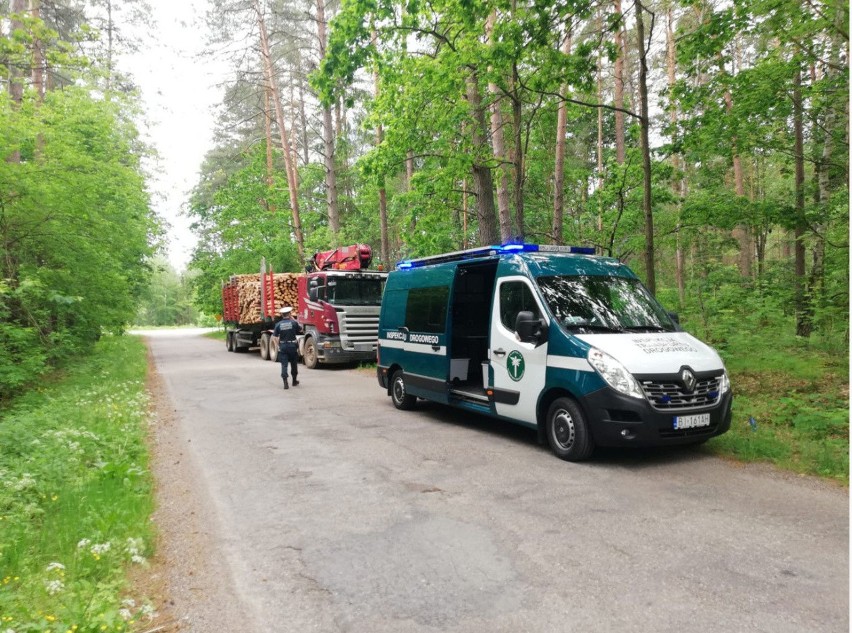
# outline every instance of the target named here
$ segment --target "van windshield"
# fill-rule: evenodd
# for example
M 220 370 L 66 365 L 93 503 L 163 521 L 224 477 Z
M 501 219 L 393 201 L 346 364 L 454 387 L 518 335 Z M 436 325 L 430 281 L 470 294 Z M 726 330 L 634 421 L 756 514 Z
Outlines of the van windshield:
M 346 306 L 377 306 L 381 305 L 382 292 L 385 279 L 377 277 L 328 277 L 327 284 L 326 300 L 333 305 Z
M 563 328 L 572 332 L 671 332 L 677 329 L 665 310 L 638 280 L 622 277 L 582 276 L 551 276 L 538 278 L 537 283 L 550 311 Z

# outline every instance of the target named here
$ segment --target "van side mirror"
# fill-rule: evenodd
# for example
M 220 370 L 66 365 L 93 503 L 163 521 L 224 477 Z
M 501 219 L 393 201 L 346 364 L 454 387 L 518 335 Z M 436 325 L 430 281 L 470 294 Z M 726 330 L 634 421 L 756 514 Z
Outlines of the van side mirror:
M 537 347 L 542 344 L 547 340 L 548 328 L 544 320 L 535 317 L 534 313 L 530 311 L 520 311 L 516 317 L 515 330 L 518 336 L 522 342 L 535 343 Z
M 676 330 L 680 331 L 681 330 L 679 317 L 678 313 L 674 312 L 667 312 L 668 315 L 674 323 L 676 327 Z

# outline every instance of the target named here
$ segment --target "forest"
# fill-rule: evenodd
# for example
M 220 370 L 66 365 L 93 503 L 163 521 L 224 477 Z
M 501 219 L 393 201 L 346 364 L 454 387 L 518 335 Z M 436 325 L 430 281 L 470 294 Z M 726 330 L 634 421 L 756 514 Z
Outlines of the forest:
M 138 132 L 145 115 L 134 79 L 118 71 L 117 58 L 142 44 L 132 33 L 152 32 L 158 19 L 143 0 L 7 0 L 0 2 L 0 144 L 5 158 L 0 163 L 0 400 L 7 399 L 92 345 L 104 332 L 121 332 L 132 322 L 162 325 L 214 318 L 221 310 L 220 285 L 233 274 L 257 271 L 262 256 L 279 272 L 300 270 L 313 252 L 356 242 L 373 245 L 376 263 L 389 270 L 402 258 L 515 241 L 589 246 L 628 263 L 668 309 L 679 313 L 685 328 L 716 346 L 740 378 L 739 401 L 748 403 L 758 388 L 775 385 L 747 417 L 779 418 L 777 400 L 793 397 L 785 421 L 805 411 L 825 436 L 847 437 L 838 412 L 848 409 L 849 165 L 848 4 L 838 0 L 688 0 L 436 1 L 342 0 L 209 0 L 201 22 L 210 56 L 227 59 L 232 70 L 217 111 L 216 139 L 186 205 L 198 239 L 188 271 L 172 271 L 163 258 L 164 222 L 152 210 L 149 176 L 143 165 L 154 153 Z
M 151 260 L 161 236 L 161 223 L 152 211 L 142 159 L 152 151 L 140 141 L 138 97 L 130 79 L 115 70 L 115 56 L 132 44 L 118 28 L 119 21 L 133 19 L 135 3 L 126 3 L 123 11 L 106 2 L 92 2 L 85 12 L 83 3 L 15 0 L 0 2 L 0 236 L 0 403 L 37 383 L 49 371 L 73 356 L 87 353 L 104 332 L 121 332 L 135 318 L 139 297 L 148 284 Z
M 725 362 L 734 395 L 732 430 L 681 456 L 763 462 L 849 488 L 849 12 L 844 0 L 219 0 L 195 1 L 206 12 L 184 30 L 207 41 L 198 72 L 209 59 L 228 60 L 231 71 L 217 109 L 216 136 L 185 206 L 198 240 L 187 270 L 174 270 L 167 258 L 168 220 L 155 212 L 157 149 L 147 142 L 145 99 L 120 60 L 154 41 L 169 13 L 153 11 L 148 0 L 0 0 L 0 564 L 0 627 L 9 631 L 154 631 L 154 605 L 134 583 L 158 549 L 153 476 L 148 457 L 158 427 L 150 357 L 143 338 L 124 335 L 132 325 L 217 324 L 222 283 L 235 274 L 257 272 L 262 258 L 278 272 L 300 271 L 313 252 L 359 242 L 373 245 L 375 265 L 391 270 L 399 259 L 507 242 L 587 246 L 629 264 L 685 329 L 716 347 Z M 670 458 L 638 451 L 641 462 L 665 466 Z M 632 456 L 607 463 L 632 468 Z
M 208 154 L 190 204 L 200 240 L 192 261 L 200 308 L 218 312 L 218 284 L 230 274 L 255 270 L 263 255 L 280 270 L 295 270 L 314 251 L 355 242 L 372 243 L 385 269 L 402 258 L 509 241 L 593 245 L 599 253 L 629 262 L 670 308 L 696 315 L 706 328 L 728 312 L 789 318 L 796 337 L 825 336 L 841 344 L 848 336 L 848 4 L 770 0 L 658 2 L 585 1 L 400 2 L 369 0 L 275 2 L 216 0 L 207 17 L 212 49 L 229 53 L 235 70 L 221 106 L 216 148 Z
M 627 262 L 666 308 L 679 314 L 682 327 L 718 348 L 732 377 L 734 404 L 732 431 L 710 443 L 716 453 L 848 481 L 849 167 L 848 3 L 841 0 L 527 0 L 407 0 L 214 0 L 206 17 L 211 55 L 228 58 L 234 71 L 220 106 L 215 148 L 207 156 L 188 205 L 199 240 L 190 266 L 196 307 L 210 316 L 221 312 L 220 284 L 236 273 L 257 272 L 262 256 L 278 271 L 298 271 L 313 252 L 354 243 L 372 244 L 378 264 L 390 271 L 400 259 L 506 242 L 593 246 L 597 253 Z

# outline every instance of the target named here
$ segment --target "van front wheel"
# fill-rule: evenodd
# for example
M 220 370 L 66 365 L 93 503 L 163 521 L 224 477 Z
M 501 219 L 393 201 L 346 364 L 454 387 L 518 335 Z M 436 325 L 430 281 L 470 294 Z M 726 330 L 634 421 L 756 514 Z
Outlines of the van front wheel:
M 583 461 L 591 455 L 594 449 L 594 444 L 583 415 L 577 403 L 569 398 L 559 398 L 550 405 L 546 420 L 546 433 L 549 445 L 556 456 L 566 461 Z
M 416 397 L 407 393 L 402 370 L 398 370 L 393 374 L 391 384 L 391 395 L 392 401 L 395 407 L 401 410 L 410 410 L 414 408 L 416 401 Z

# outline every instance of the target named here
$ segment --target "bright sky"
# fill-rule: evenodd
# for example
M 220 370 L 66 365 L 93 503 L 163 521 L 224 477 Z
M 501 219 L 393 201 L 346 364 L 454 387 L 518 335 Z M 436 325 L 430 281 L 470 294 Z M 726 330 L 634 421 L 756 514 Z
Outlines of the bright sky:
M 204 155 L 211 148 L 214 123 L 213 107 L 221 100 L 221 84 L 228 74 L 228 66 L 213 56 L 203 54 L 205 27 L 203 22 L 208 0 L 148 0 L 156 25 L 148 28 L 140 52 L 121 62 L 123 68 L 131 73 L 142 90 L 146 117 L 148 122 L 147 138 L 159 151 L 160 160 L 147 168 L 155 175 L 151 185 L 154 209 L 169 223 L 168 239 L 169 260 L 178 272 L 184 270 L 196 241 L 189 228 L 190 220 L 185 214 L 189 192 L 196 183 Z

